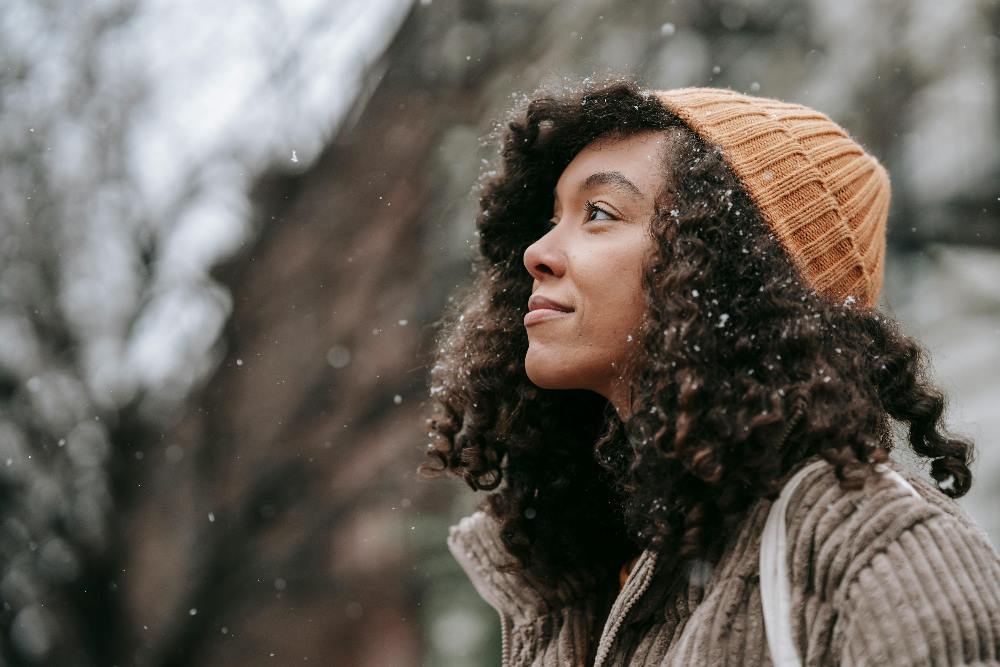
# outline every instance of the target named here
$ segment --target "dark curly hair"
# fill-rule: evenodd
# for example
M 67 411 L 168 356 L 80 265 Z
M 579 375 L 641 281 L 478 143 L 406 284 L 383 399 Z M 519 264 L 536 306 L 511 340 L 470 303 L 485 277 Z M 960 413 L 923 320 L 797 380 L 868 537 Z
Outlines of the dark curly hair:
M 925 350 L 885 314 L 851 301 L 834 302 L 809 287 L 715 146 L 704 141 L 631 78 L 619 77 L 575 89 L 541 92 L 517 106 L 493 134 L 501 143 L 500 164 L 480 179 L 479 248 L 472 281 L 443 316 L 431 375 L 428 460 L 417 471 L 429 478 L 446 470 L 463 478 L 473 490 L 497 490 L 480 505 L 500 521 L 502 539 L 520 565 L 550 576 L 577 566 L 614 568 L 645 547 L 680 560 L 718 559 L 723 543 L 755 499 L 777 497 L 780 477 L 805 458 L 817 454 L 834 465 L 843 488 L 859 488 L 893 447 L 892 420 L 908 425 L 911 450 L 931 461 L 930 474 L 949 497 L 960 497 L 971 487 L 972 443 L 943 434 L 944 395 L 930 382 Z M 530 383 L 523 367 L 528 341 L 522 321 L 533 282 L 522 261 L 526 248 L 548 230 L 554 184 L 575 154 L 595 139 L 653 129 L 670 135 L 662 187 L 649 227 L 656 244 L 654 262 L 644 267 L 643 286 L 648 310 L 625 374 L 630 390 L 630 412 L 622 419 L 605 398 L 588 390 L 545 390 Z

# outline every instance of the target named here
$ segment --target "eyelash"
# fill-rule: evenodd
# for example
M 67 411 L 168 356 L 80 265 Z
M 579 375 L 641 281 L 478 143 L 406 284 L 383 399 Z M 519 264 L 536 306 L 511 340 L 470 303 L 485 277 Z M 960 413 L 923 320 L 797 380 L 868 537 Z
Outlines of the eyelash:
M 584 207 L 588 214 L 588 218 L 586 222 L 591 222 L 594 220 L 590 220 L 589 216 L 596 212 L 602 212 L 610 218 L 614 218 L 613 214 L 596 205 L 591 200 L 586 200 L 584 206 Z M 549 223 L 549 227 L 555 226 L 554 222 L 550 219 Z

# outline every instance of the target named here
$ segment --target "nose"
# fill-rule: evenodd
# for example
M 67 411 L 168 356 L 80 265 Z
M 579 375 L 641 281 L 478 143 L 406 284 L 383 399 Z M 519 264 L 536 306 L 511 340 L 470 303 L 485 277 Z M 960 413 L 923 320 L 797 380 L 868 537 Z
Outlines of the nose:
M 526 248 L 523 257 L 523 262 L 527 270 L 536 282 L 543 280 L 545 276 L 561 276 L 565 270 L 565 254 L 554 241 L 554 235 L 550 232 L 537 240 Z

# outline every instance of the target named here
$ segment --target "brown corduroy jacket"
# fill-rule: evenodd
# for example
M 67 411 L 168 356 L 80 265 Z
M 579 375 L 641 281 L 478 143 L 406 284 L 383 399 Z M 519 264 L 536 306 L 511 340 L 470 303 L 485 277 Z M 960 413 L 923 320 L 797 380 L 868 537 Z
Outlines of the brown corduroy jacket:
M 792 595 L 791 630 L 803 665 L 1000 665 L 1000 556 L 981 529 L 951 500 L 929 482 L 890 462 L 919 492 L 920 499 L 887 479 L 873 481 L 858 491 L 842 491 L 830 465 L 810 472 L 793 494 L 787 510 L 787 559 Z M 570 573 L 555 586 L 524 574 L 499 573 L 495 565 L 512 559 L 500 541 L 493 518 L 479 510 L 450 527 L 447 545 L 478 591 L 501 616 L 503 667 L 529 665 L 587 665 L 595 652 L 594 667 L 665 665 L 771 665 L 760 598 L 758 554 L 761 534 L 772 501 L 757 500 L 714 566 L 706 563 L 681 569 L 659 562 L 655 551 L 643 551 L 613 602 L 606 619 L 601 618 L 608 599 L 599 593 L 616 574 Z

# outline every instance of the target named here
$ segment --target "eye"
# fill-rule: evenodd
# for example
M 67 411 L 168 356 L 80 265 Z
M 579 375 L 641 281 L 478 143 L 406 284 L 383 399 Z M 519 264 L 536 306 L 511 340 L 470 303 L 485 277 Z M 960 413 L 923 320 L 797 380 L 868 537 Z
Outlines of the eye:
M 584 207 L 587 212 L 587 222 L 598 220 L 615 220 L 616 218 L 610 213 L 591 201 L 587 200 L 584 205 Z M 550 228 L 556 225 L 559 221 L 553 216 L 548 222 Z M 599 219 L 592 217 L 596 214 L 602 214 L 608 217 L 601 219 Z
M 585 201 L 585 208 L 588 213 L 587 221 L 592 221 L 596 219 L 590 216 L 599 213 L 609 217 L 604 219 L 611 220 L 615 220 L 614 216 L 598 206 L 589 200 Z

